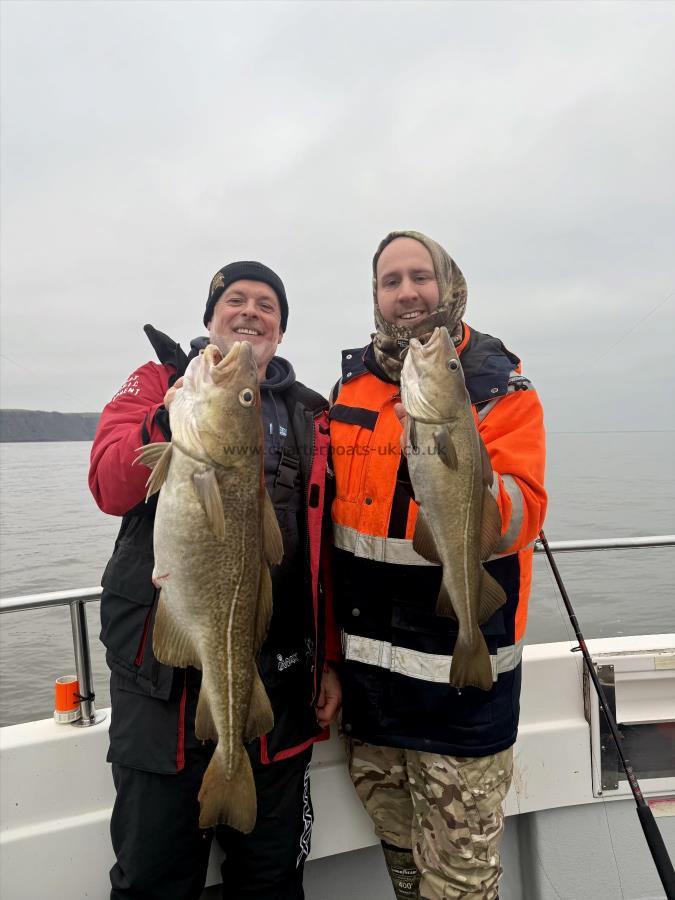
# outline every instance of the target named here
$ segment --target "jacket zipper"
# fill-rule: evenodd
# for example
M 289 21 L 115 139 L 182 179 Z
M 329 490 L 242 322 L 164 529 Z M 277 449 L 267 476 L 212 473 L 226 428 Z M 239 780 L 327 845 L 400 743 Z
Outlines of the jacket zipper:
M 150 628 L 150 624 L 152 617 L 154 603 L 149 609 L 145 619 L 143 630 L 136 656 L 134 660 L 134 664 L 136 667 L 140 667 L 143 661 L 146 646 Z
M 310 573 L 310 591 L 314 624 L 314 642 L 312 668 L 313 678 L 313 692 L 310 705 L 314 704 L 318 695 L 317 686 L 318 635 L 318 578 L 317 582 L 317 596 L 315 597 L 312 567 L 309 521 L 310 514 L 309 499 L 311 484 L 311 478 L 314 464 L 315 448 L 315 432 L 316 422 L 313 413 L 306 413 L 311 422 L 310 435 L 310 448 L 308 474 L 305 490 L 305 520 L 307 524 L 306 535 L 306 544 L 305 551 Z

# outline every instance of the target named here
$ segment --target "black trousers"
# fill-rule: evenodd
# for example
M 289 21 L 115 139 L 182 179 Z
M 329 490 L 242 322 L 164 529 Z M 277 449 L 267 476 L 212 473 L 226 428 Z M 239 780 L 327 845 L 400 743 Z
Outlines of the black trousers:
M 185 768 L 175 775 L 149 773 L 116 764 L 112 766 L 117 795 L 111 819 L 111 837 L 117 861 L 110 872 L 113 900 L 198 900 L 204 886 L 213 831 L 198 828 L 199 807 L 197 799 L 202 777 L 210 757 L 206 749 L 187 752 Z M 291 759 L 267 765 L 251 759 L 257 792 L 258 814 L 254 830 L 248 836 L 221 826 L 214 831 L 226 855 L 222 868 L 224 900 L 305 900 L 302 884 L 304 863 L 309 850 L 313 817 L 309 787 L 310 748 Z

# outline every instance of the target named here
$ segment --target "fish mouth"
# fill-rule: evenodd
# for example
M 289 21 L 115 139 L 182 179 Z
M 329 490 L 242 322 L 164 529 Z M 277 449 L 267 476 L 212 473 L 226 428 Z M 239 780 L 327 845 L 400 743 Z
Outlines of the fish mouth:
M 410 340 L 406 356 L 405 365 L 409 373 L 419 377 L 423 371 L 436 364 L 436 358 L 442 351 L 442 338 L 441 331 L 445 331 L 447 337 L 447 329 L 442 329 L 437 327 L 433 331 L 431 335 L 424 343 L 419 338 L 413 338 Z
M 453 419 L 451 401 L 454 394 L 448 368 L 450 361 L 457 357 L 446 327 L 436 327 L 424 344 L 418 337 L 411 339 L 401 375 L 401 395 L 403 404 L 409 414 L 418 421 L 433 422 L 449 422 Z
M 249 341 L 237 341 L 229 349 L 225 355 L 215 344 L 209 344 L 203 352 L 202 357 L 203 370 L 206 380 L 220 385 L 236 372 L 248 368 L 257 375 L 252 347 Z
M 456 356 L 453 343 L 446 327 L 435 327 L 428 339 L 423 342 L 417 338 L 411 338 L 407 355 L 410 359 L 408 366 L 418 372 L 427 371 L 438 366 L 444 366 L 451 357 Z
M 450 340 L 447 330 L 444 326 L 434 328 L 430 337 L 424 342 L 417 338 L 410 339 L 410 348 L 415 350 L 415 354 L 421 354 L 425 356 L 429 356 L 438 349 L 439 345 L 443 342 L 443 337 L 442 332 L 445 331 L 446 340 Z

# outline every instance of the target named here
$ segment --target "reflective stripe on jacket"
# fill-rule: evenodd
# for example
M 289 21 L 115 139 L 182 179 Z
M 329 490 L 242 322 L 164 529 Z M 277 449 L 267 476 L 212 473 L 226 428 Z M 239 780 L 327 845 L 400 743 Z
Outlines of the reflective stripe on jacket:
M 517 730 L 521 657 L 532 571 L 532 544 L 542 525 L 547 501 L 543 486 L 545 448 L 542 411 L 536 392 L 520 371 L 520 361 L 497 340 L 465 327 L 459 351 L 476 422 L 496 473 L 494 491 L 502 518 L 502 538 L 497 554 L 486 566 L 505 588 L 508 603 L 482 626 L 492 658 L 494 686 L 488 693 L 470 687 L 459 693 L 447 683 L 457 627 L 453 621 L 436 617 L 433 612 L 441 581 L 441 568 L 420 557 L 411 546 L 418 509 L 401 463 L 400 444 L 401 427 L 393 407 L 400 400 L 399 387 L 378 372 L 368 348 L 343 352 L 343 376 L 330 413 L 332 462 L 336 492 L 332 508 L 335 554 L 335 606 L 343 634 L 345 697 L 343 719 L 347 732 L 367 741 L 466 755 L 490 754 L 513 744 Z

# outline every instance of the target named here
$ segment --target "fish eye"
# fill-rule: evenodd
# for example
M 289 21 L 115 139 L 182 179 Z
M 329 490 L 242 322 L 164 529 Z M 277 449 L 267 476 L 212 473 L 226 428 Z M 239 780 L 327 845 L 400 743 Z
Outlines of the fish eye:
M 239 394 L 239 401 L 241 405 L 245 407 L 249 407 L 253 404 L 255 400 L 255 396 L 252 390 L 248 388 L 244 388 Z
M 453 358 L 448 361 L 447 366 L 448 370 L 452 372 L 457 371 L 459 368 L 459 361 Z

